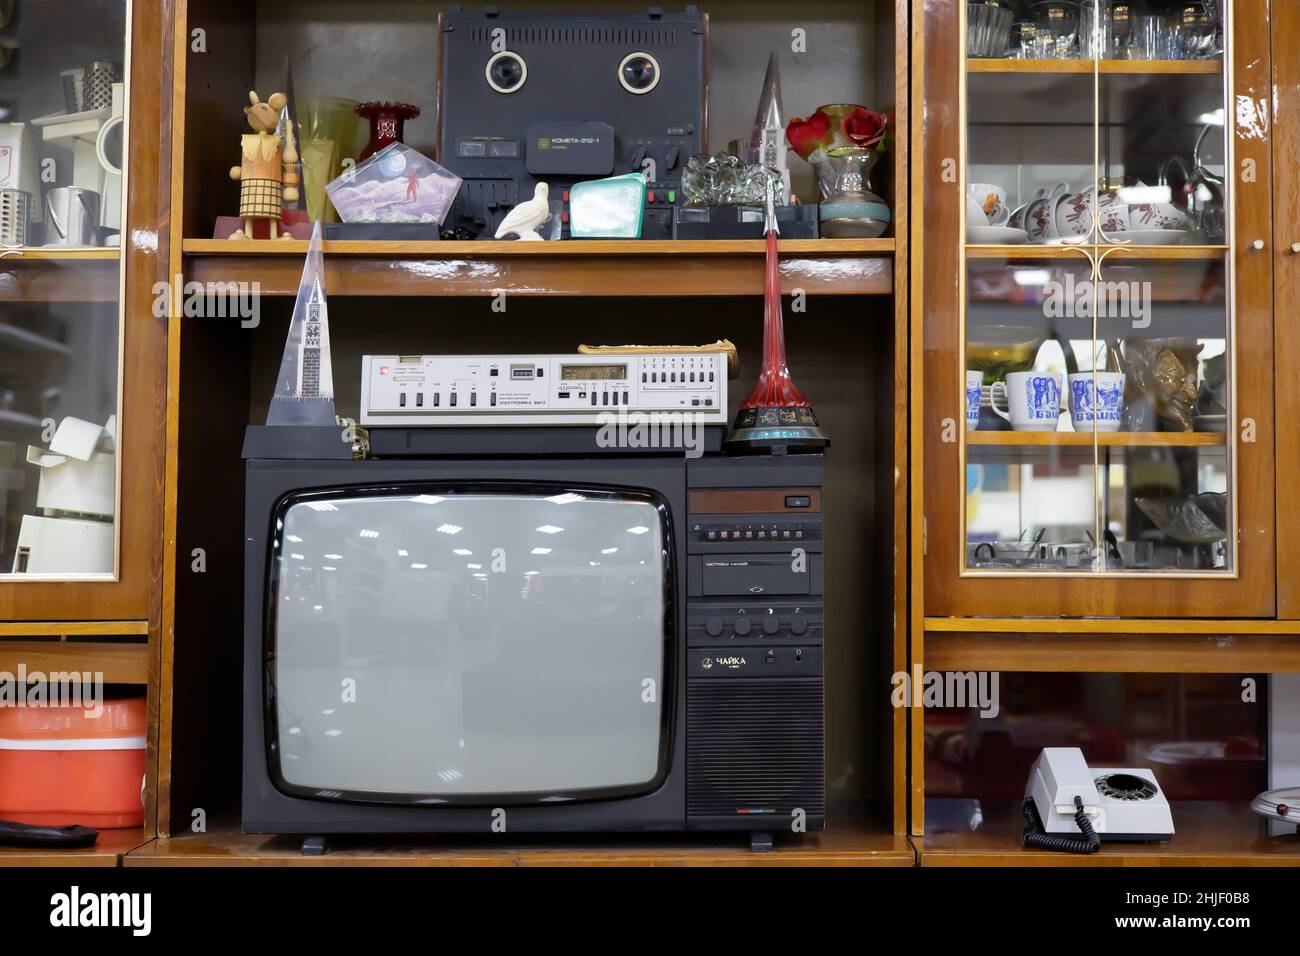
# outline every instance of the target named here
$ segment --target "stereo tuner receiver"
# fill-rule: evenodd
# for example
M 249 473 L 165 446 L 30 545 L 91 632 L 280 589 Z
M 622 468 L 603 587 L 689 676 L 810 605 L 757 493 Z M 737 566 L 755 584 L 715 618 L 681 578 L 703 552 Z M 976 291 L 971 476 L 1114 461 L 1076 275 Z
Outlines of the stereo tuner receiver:
M 597 425 L 610 420 L 610 414 L 687 414 L 701 424 L 727 424 L 727 356 L 720 352 L 640 352 L 621 354 L 431 356 L 427 355 L 368 355 L 363 357 L 361 424 L 367 426 Z

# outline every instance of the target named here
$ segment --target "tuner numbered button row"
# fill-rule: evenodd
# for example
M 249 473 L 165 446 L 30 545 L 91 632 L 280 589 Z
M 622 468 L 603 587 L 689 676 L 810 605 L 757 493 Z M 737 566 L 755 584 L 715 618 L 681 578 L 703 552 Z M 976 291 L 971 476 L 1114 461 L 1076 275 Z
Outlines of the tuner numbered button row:
M 745 530 L 709 530 L 704 534 L 708 541 L 721 540 L 797 540 L 806 537 L 803 529 L 787 529 L 783 530 L 771 529 Z

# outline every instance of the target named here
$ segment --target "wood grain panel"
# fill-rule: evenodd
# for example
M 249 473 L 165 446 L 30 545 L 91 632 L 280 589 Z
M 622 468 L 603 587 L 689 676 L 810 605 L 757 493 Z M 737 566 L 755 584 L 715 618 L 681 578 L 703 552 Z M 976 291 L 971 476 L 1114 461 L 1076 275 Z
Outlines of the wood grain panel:
M 104 682 L 111 684 L 148 685 L 150 670 L 150 647 L 144 642 L 40 641 L 0 640 L 0 670 L 15 674 L 20 663 L 24 665 L 28 673 L 39 671 L 45 673 L 75 671 L 86 673 L 102 673 Z
M 1292 635 L 1118 634 L 1076 634 L 1045 636 L 1040 634 L 959 632 L 928 631 L 923 669 L 946 671 L 1068 672 L 1089 673 L 1300 673 L 1300 637 Z
M 1047 75 L 1054 74 L 1091 74 L 1094 70 L 1092 60 L 1023 60 L 1001 59 L 970 59 L 967 65 L 968 73 L 999 73 Z M 1098 69 L 1101 74 L 1160 75 L 1216 74 L 1222 73 L 1222 64 L 1216 60 L 1101 60 Z
M 112 636 L 145 635 L 149 634 L 149 621 L 70 622 L 10 622 L 0 623 L 0 639 L 16 636 L 23 637 L 50 636 Z
M 911 78 L 911 21 L 909 0 L 895 0 L 891 17 L 882 4 L 877 5 L 882 21 L 889 21 L 893 32 L 892 55 L 893 79 L 889 85 L 895 102 L 893 149 L 894 172 L 893 195 L 895 251 L 894 263 L 893 406 L 890 412 L 892 445 L 881 452 L 893 456 L 892 483 L 881 482 L 892 524 L 890 671 L 896 673 L 908 669 L 910 608 L 909 576 L 910 486 L 910 430 L 909 371 L 911 367 L 910 302 L 910 278 L 912 210 L 910 204 L 911 164 L 911 126 L 914 113 Z M 902 708 L 891 708 L 891 809 L 894 834 L 908 833 L 909 714 Z
M 406 836 L 391 838 L 347 837 L 336 840 L 334 850 L 323 856 L 305 857 L 300 854 L 301 838 L 241 833 L 234 823 L 216 824 L 205 834 L 186 834 L 145 844 L 124 858 L 124 866 L 400 866 L 404 867 L 463 866 L 726 866 L 730 867 L 813 866 L 915 866 L 915 855 L 907 838 L 855 815 L 822 831 L 808 833 L 795 840 L 780 840 L 772 853 L 751 853 L 745 834 L 712 834 L 602 835 L 598 841 L 586 836 L 562 835 L 491 837 L 462 835 L 435 837 Z
M 763 287 L 763 257 L 761 253 L 715 251 L 708 255 L 688 256 L 650 252 L 583 256 L 570 253 L 521 255 L 485 254 L 477 249 L 489 243 L 472 243 L 466 255 L 450 255 L 442 248 L 436 256 L 409 254 L 399 256 L 325 255 L 326 282 L 332 296 L 488 296 L 503 292 L 518 295 L 673 297 L 758 295 Z M 892 264 L 890 256 L 815 254 L 792 252 L 781 242 L 781 290 L 788 295 L 798 288 L 811 295 L 885 295 L 893 291 Z M 295 295 L 302 271 L 302 255 L 186 254 L 186 278 L 203 283 L 256 282 L 262 295 Z
M 1273 94 L 1276 111 L 1272 128 L 1272 189 L 1274 210 L 1271 249 L 1277 308 L 1273 349 L 1288 372 L 1277 377 L 1276 400 L 1280 413 L 1275 464 L 1280 492 L 1277 498 L 1277 551 L 1290 559 L 1300 547 L 1300 497 L 1295 492 L 1295 476 L 1300 473 L 1300 431 L 1295 426 L 1295 410 L 1300 408 L 1300 378 L 1291 371 L 1293 358 L 1300 354 L 1300 317 L 1295 306 L 1300 300 L 1300 256 L 1291 251 L 1292 244 L 1300 243 L 1300 55 L 1300 4 L 1283 0 L 1272 4 Z M 1279 617 L 1300 619 L 1300 563 L 1292 559 L 1279 561 L 1277 592 Z M 1261 167 L 1259 181 L 1252 188 L 1262 191 L 1269 181 Z M 1266 118 L 1269 103 L 1262 104 Z
M 69 868 L 92 867 L 118 867 L 128 852 L 146 844 L 151 836 L 138 827 L 118 830 L 102 830 L 95 845 L 87 848 L 58 850 L 35 848 L 0 847 L 0 867 L 46 867 Z
M 1267 836 L 1263 821 L 1242 802 L 1204 801 L 1172 801 L 1171 810 L 1177 832 L 1171 842 L 1144 844 L 1104 844 L 1096 854 L 1081 855 L 1022 849 L 1019 842 L 1024 823 L 1017 804 L 995 800 L 981 800 L 984 821 L 977 831 L 939 832 L 931 828 L 917 844 L 922 866 L 1123 867 L 1267 867 L 1300 865 L 1300 843 L 1293 835 Z

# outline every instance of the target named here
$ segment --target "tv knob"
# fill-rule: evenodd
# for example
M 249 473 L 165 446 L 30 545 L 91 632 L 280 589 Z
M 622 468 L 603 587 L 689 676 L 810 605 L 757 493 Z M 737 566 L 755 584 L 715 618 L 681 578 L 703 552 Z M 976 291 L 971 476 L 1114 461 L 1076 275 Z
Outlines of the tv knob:
M 808 623 L 806 619 L 802 617 L 797 616 L 790 619 L 789 625 L 792 635 L 802 635 L 808 630 Z
M 706 621 L 705 628 L 706 634 L 711 637 L 719 637 L 724 628 L 722 620 L 717 618 L 711 618 Z
M 746 618 L 740 618 L 735 622 L 734 629 L 737 636 L 747 636 L 751 630 L 751 622 Z
M 762 623 L 762 629 L 765 634 L 770 636 L 776 634 L 779 629 L 779 620 L 773 616 L 767 616 Z

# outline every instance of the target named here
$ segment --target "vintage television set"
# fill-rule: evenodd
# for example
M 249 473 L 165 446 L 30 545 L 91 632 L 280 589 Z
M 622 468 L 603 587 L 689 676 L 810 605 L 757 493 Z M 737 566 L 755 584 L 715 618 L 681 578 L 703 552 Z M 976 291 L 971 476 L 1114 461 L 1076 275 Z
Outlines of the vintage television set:
M 388 428 L 372 431 L 373 456 L 350 461 L 335 429 L 250 428 L 246 446 L 246 608 L 243 826 L 246 832 L 302 834 L 306 853 L 338 833 L 641 831 L 713 830 L 776 834 L 824 827 L 822 456 L 726 456 L 720 453 L 722 429 L 710 427 L 698 458 L 676 450 L 597 448 L 590 428 Z M 294 435 L 328 432 L 322 441 L 302 442 Z

